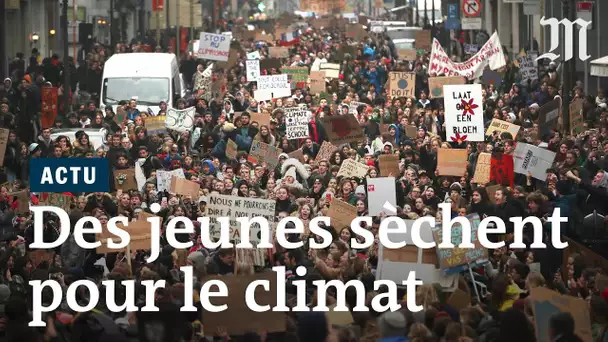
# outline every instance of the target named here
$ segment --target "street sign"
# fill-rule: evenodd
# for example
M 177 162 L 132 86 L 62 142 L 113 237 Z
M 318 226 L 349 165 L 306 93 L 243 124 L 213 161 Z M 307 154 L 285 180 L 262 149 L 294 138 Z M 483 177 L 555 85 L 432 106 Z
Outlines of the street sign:
M 481 10 L 481 0 L 462 0 L 462 10 L 465 17 L 476 17 L 480 16 Z
M 481 30 L 482 28 L 482 18 L 480 17 L 464 17 L 466 18 L 462 18 L 462 30 Z
M 460 29 L 459 11 L 459 7 L 458 4 L 448 4 L 447 7 L 448 12 L 447 17 L 445 24 L 445 29 L 448 30 L 455 30 Z
M 589 1 L 580 1 L 576 3 L 577 11 L 577 18 L 583 19 L 583 20 L 592 22 L 593 24 L 593 2 Z M 594 25 L 592 24 L 587 26 L 587 30 L 591 30 L 592 29 Z
M 523 9 L 524 15 L 539 15 L 540 13 L 540 0 L 524 0 L 523 7 Z

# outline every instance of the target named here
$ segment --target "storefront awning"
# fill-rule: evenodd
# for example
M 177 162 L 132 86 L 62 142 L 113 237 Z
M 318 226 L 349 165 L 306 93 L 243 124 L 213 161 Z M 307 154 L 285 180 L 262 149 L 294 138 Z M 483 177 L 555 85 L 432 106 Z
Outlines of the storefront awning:
M 605 56 L 598 59 L 591 61 L 591 68 L 590 72 L 591 76 L 604 77 L 608 77 L 608 56 Z

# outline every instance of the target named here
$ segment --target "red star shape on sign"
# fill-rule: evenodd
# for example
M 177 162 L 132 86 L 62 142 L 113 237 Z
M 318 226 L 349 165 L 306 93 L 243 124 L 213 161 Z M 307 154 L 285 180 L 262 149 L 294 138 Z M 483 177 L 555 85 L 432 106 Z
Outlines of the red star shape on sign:
M 451 137 L 451 140 L 456 143 L 460 144 L 466 141 L 467 137 L 467 135 L 462 135 L 461 137 L 460 133 L 456 133 L 454 137 Z
M 474 99 L 470 99 L 468 102 L 464 100 L 461 100 L 461 107 L 463 111 L 463 115 L 470 114 L 470 115 L 474 115 L 474 113 L 473 109 L 475 109 L 479 107 L 479 106 L 473 103 Z

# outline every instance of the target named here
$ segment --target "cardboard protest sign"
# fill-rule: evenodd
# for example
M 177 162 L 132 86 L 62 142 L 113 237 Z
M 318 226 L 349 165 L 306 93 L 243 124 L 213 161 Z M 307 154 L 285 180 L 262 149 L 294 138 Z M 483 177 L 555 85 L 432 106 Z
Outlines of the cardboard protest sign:
M 184 178 L 180 178 L 173 176 L 171 181 L 171 185 L 170 192 L 180 195 L 186 196 L 190 196 L 191 199 L 198 200 L 199 196 L 200 184 L 196 182 L 191 181 Z
M 539 109 L 539 132 L 541 135 L 541 139 L 543 136 L 550 135 L 551 129 L 555 129 L 559 118 L 561 114 L 561 109 L 562 103 L 561 98 L 557 97 L 544 105 Z
M 249 275 L 242 275 L 226 277 L 217 276 L 205 278 L 205 282 L 214 279 L 218 279 L 225 283 L 229 290 L 227 296 L 212 296 L 208 299 L 212 305 L 227 305 L 227 309 L 220 312 L 204 312 L 202 322 L 206 333 L 213 334 L 219 326 L 225 328 L 229 335 L 243 335 L 248 332 L 255 331 L 265 331 L 269 333 L 286 331 L 286 322 L 284 313 L 270 310 L 263 312 L 253 312 L 246 304 L 244 295 L 248 286 L 253 282 L 257 280 L 265 280 L 270 283 L 270 287 L 269 291 L 265 291 L 261 286 L 256 287 L 254 294 L 257 304 L 262 306 L 267 305 L 273 307 L 277 305 L 277 278 L 275 272 L 266 272 Z
M 0 166 L 3 166 L 4 160 L 5 155 L 8 142 L 9 133 L 10 131 L 9 130 L 4 128 L 0 128 Z
M 230 159 L 231 160 L 236 159 L 238 149 L 238 145 L 231 139 L 228 139 L 226 147 L 226 157 Z
M 149 116 L 145 118 L 144 124 L 148 135 L 159 134 L 163 134 L 167 132 L 166 125 L 166 115 L 159 115 L 157 116 Z
M 500 155 L 500 157 L 496 154 L 492 155 L 490 169 L 490 180 L 500 185 L 514 187 L 514 160 L 512 155 L 504 154 L 504 153 Z
M 560 237 L 563 241 L 568 243 L 568 247 L 565 248 L 563 254 L 563 259 L 562 270 L 564 279 L 567 279 L 568 265 L 568 259 L 572 257 L 576 254 L 584 261 L 584 265 L 588 267 L 597 268 L 602 270 L 604 274 L 608 274 L 608 261 L 600 255 L 590 249 L 579 243 L 563 235 Z
M 559 293 L 543 287 L 538 287 L 530 289 L 530 296 L 532 309 L 534 317 L 534 325 L 537 338 L 538 341 L 550 341 L 549 330 L 549 321 L 552 315 L 559 312 L 567 312 L 571 314 L 574 319 L 575 334 L 585 342 L 591 342 L 593 341 L 589 306 L 585 300 L 568 295 L 562 295 Z
M 325 72 L 325 77 L 328 78 L 339 78 L 340 72 L 340 64 L 334 63 L 321 63 L 320 66 L 319 70 Z
M 219 61 L 228 61 L 229 54 L 230 50 L 230 43 L 231 41 L 230 36 L 221 34 L 216 34 L 204 32 L 200 32 L 200 38 L 198 54 L 198 58 Z
M 161 170 L 157 170 L 156 172 L 157 188 L 158 192 L 169 191 L 171 187 L 171 182 L 173 176 L 180 178 L 185 178 L 183 169 L 178 169 L 169 171 Z
M 437 168 L 439 175 L 444 176 L 464 176 L 466 171 L 467 163 L 467 151 L 462 149 L 453 149 L 439 148 L 437 151 L 438 159 L 438 163 Z
M 273 146 L 262 142 L 255 139 L 252 143 L 250 151 L 248 157 L 248 161 L 252 163 L 260 165 L 265 162 L 270 169 L 274 169 L 278 164 L 278 156 L 282 153 L 282 149 Z
M 391 98 L 400 97 L 415 97 L 416 73 L 400 72 L 389 72 L 389 82 L 390 96 Z
M 302 148 L 298 149 L 289 153 L 288 152 L 288 156 L 291 158 L 294 158 L 300 161 L 300 162 L 304 162 L 304 156 Z
M 444 92 L 445 122 L 446 130 L 446 139 L 453 142 L 460 143 L 467 141 L 485 141 L 482 101 L 482 88 L 480 84 L 473 84 L 471 85 L 447 85 L 443 86 Z
M 114 116 L 114 120 L 118 125 L 122 125 L 127 117 L 127 115 L 126 111 L 123 106 L 118 106 L 116 110 L 116 115 Z
M 268 58 L 260 60 L 260 68 L 263 70 L 277 69 L 281 68 L 282 64 L 281 60 L 277 58 Z
M 332 326 L 346 326 L 355 323 L 351 311 L 335 311 L 336 304 L 333 305 L 328 305 L 329 312 L 326 312 L 327 319 Z
M 400 174 L 399 165 L 399 155 L 393 154 L 383 154 L 379 156 L 379 161 L 380 173 L 382 177 L 396 177 Z
M 255 37 L 255 41 L 259 41 L 272 42 L 274 41 L 274 37 L 272 34 L 266 33 L 263 32 L 258 30 L 256 33 Z
M 194 118 L 196 111 L 196 107 L 190 107 L 182 110 L 180 110 L 173 108 L 168 108 L 167 111 L 165 124 L 167 129 L 174 130 L 178 132 L 189 132 L 193 129 L 194 125 Z
M 383 211 L 389 215 L 396 214 L 385 208 L 387 202 L 393 207 L 397 206 L 396 196 L 395 177 L 381 177 L 377 178 L 367 178 L 367 189 L 368 212 L 370 216 L 376 216 Z
M 346 227 L 350 227 L 352 220 L 357 217 L 357 208 L 339 199 L 335 198 L 331 202 L 327 216 L 331 218 L 331 226 L 333 227 L 338 235 L 342 229 Z
M 495 199 L 494 198 L 496 191 L 497 191 L 503 187 L 500 185 L 493 185 L 491 186 L 486 186 L 485 188 L 486 194 L 487 192 L 488 197 L 491 201 Z
M 457 288 L 452 293 L 448 299 L 447 304 L 456 309 L 460 311 L 461 310 L 468 308 L 471 303 L 471 297 L 470 293 L 468 293 Z
M 556 153 L 536 146 L 520 142 L 517 145 L 513 154 L 514 164 L 514 169 L 515 173 L 527 175 L 529 171 L 534 178 L 544 181 L 546 180 L 547 171 L 552 165 L 556 155 Z
M 288 140 L 302 139 L 309 137 L 309 129 L 308 125 L 309 121 L 308 117 L 309 111 L 305 109 L 301 109 L 300 107 L 293 107 L 289 108 L 284 108 L 285 118 L 286 132 L 286 136 Z
M 312 24 L 313 28 L 317 30 L 321 30 L 323 28 L 328 28 L 330 24 L 331 20 L 331 18 L 317 18 L 312 20 Z M 303 2 L 302 0 L 301 5 Z
M 355 116 L 349 115 L 339 115 L 337 116 L 326 116 L 321 119 L 321 122 L 326 132 L 330 142 L 335 145 L 340 145 L 353 142 L 364 141 L 365 135 Z
M 129 222 L 127 226 L 122 225 L 121 223 L 117 223 L 117 227 L 129 233 L 130 239 L 129 247 L 132 252 L 139 250 L 148 250 L 151 246 L 151 223 L 144 220 L 136 220 L 138 221 Z M 122 243 L 120 237 L 114 235 L 108 231 L 106 226 L 102 226 L 102 232 L 96 234 L 96 241 L 101 242 L 101 246 L 96 249 L 96 253 L 100 254 L 121 252 L 126 251 L 126 247 L 121 249 L 110 249 L 108 246 L 108 239 L 111 239 L 115 243 Z
M 365 38 L 368 34 L 366 30 L 363 28 L 361 24 L 350 24 L 346 26 L 345 35 L 346 37 L 351 38 L 352 38 L 357 41 L 361 41 L 365 39 Z
M 425 283 L 439 283 L 445 289 L 450 288 L 454 289 L 458 275 L 452 275 L 446 276 L 443 271 L 437 268 L 438 260 L 435 248 L 427 249 L 418 248 L 414 243 L 412 237 L 412 232 L 413 220 L 404 220 L 405 226 L 408 228 L 404 230 L 391 228 L 397 228 L 396 222 L 390 222 L 387 229 L 389 241 L 404 241 L 406 246 L 399 249 L 389 249 L 383 246 L 379 246 L 378 251 L 378 264 L 376 275 L 376 280 L 390 280 L 398 283 L 407 278 L 410 271 L 416 271 L 416 278 L 421 280 Z M 423 222 L 420 229 L 421 239 L 427 242 L 433 242 L 433 237 L 431 227 L 428 222 Z
M 576 135 L 580 133 L 585 130 L 584 124 L 583 111 L 583 99 L 576 99 L 569 105 L 569 109 L 570 129 L 572 134 Z
M 521 127 L 517 125 L 501 120 L 494 118 L 491 122 L 485 134 L 487 136 L 491 135 L 495 132 L 498 132 L 499 135 L 505 132 L 511 133 L 513 139 L 515 139 Z
M 418 129 L 416 126 L 410 125 L 406 125 L 405 129 L 406 133 L 406 136 L 410 138 L 415 138 L 417 137 Z M 386 132 L 388 132 L 388 128 L 387 127 Z M 382 133 L 382 130 L 381 131 Z
M 43 129 L 53 127 L 54 123 L 57 116 L 58 108 L 58 88 L 54 87 L 43 87 L 41 90 L 42 94 L 41 113 L 40 119 L 41 121 L 41 125 Z
M 420 31 L 416 31 L 415 38 L 415 45 L 416 49 L 421 49 L 427 51 L 431 50 L 431 31 L 429 30 L 418 30 Z
M 465 265 L 471 265 L 483 260 L 487 260 L 488 256 L 487 249 L 481 245 L 478 239 L 478 228 L 480 221 L 478 214 L 466 215 L 471 225 L 471 241 L 476 247 L 471 249 L 458 247 L 462 242 L 462 227 L 459 223 L 455 223 L 451 229 L 451 241 L 455 248 L 451 248 L 445 249 L 437 248 L 437 252 L 440 268 L 447 269 Z M 443 240 L 442 224 L 438 224 L 432 228 L 434 241 L 439 245 Z
M 114 183 L 116 189 L 127 190 L 133 189 L 137 189 L 137 184 L 135 178 L 135 172 L 134 168 L 128 168 L 130 169 L 116 170 L 113 171 Z
M 317 94 L 322 93 L 326 91 L 325 72 L 326 71 L 310 71 L 310 92 L 314 94 Z
M 346 177 L 350 178 L 354 177 L 359 178 L 365 178 L 367 174 L 369 167 L 363 164 L 357 162 L 349 158 L 342 162 L 337 177 Z
M 270 126 L 270 123 L 271 117 L 269 114 L 265 113 L 251 112 L 250 115 L 250 123 L 252 123 L 257 122 L 259 126 Z
M 72 197 L 70 196 L 59 193 L 55 193 L 45 192 L 38 195 L 40 205 L 43 205 L 60 207 L 68 212 L 70 210 L 70 206 L 72 201 Z
M 50 265 L 53 261 L 55 256 L 55 252 L 43 249 L 38 249 L 34 250 L 30 250 L 27 254 L 27 255 L 31 261 L 33 269 L 39 268 L 37 267 L 44 262 L 45 262 Z
M 248 59 L 246 62 L 246 80 L 249 82 L 256 82 L 261 73 L 260 70 L 260 60 L 258 59 Z
M 399 49 L 397 50 L 398 54 L 398 58 L 401 60 L 406 61 L 415 61 L 417 58 L 417 51 L 414 49 Z
M 289 56 L 289 51 L 288 47 L 269 47 L 269 53 L 271 58 L 288 58 Z
M 478 184 L 486 184 L 490 182 L 491 154 L 487 153 L 480 153 L 477 160 L 477 164 L 474 172 L 474 176 L 471 182 Z
M 205 215 L 211 218 L 210 227 L 210 236 L 219 239 L 221 230 L 220 223 L 215 220 L 220 217 L 230 217 L 230 240 L 241 241 L 242 233 L 237 218 L 244 217 L 253 217 L 262 216 L 270 223 L 274 222 L 276 201 L 271 200 L 212 194 L 208 196 L 208 201 Z M 250 233 L 250 242 L 260 243 L 260 228 L 257 224 L 251 226 Z
M 323 141 L 316 156 L 315 161 L 318 162 L 324 159 L 328 161 L 333 153 L 339 149 L 336 146 L 331 143 L 327 141 Z
M 429 87 L 429 98 L 440 98 L 444 97 L 444 88 L 443 90 L 444 85 L 462 85 L 466 84 L 465 78 L 461 76 L 453 76 L 449 77 L 429 77 L 428 81 Z
M 16 209 L 15 210 L 16 213 L 21 214 L 29 213 L 30 202 L 30 195 L 29 190 L 22 190 L 17 192 L 11 193 L 12 196 L 15 196 L 15 200 L 16 200 L 18 205 Z

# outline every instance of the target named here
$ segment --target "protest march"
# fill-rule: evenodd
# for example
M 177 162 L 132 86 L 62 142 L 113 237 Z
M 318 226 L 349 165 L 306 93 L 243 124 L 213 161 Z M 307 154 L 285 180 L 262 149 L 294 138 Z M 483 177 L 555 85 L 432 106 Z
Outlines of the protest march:
M 29 61 L 22 52 L 10 60 L 0 93 L 0 341 L 129 341 L 470 342 L 608 342 L 608 106 L 605 90 L 570 73 L 568 61 L 537 59 L 550 49 L 533 41 L 515 52 L 498 32 L 443 27 L 454 17 L 426 19 L 391 31 L 395 14 L 374 5 L 374 13 L 347 16 L 342 1 L 322 3 L 301 0 L 302 12 L 215 19 L 182 34 L 178 22 L 171 38 L 151 29 L 131 41 L 125 36 L 110 43 L 94 39 L 73 57 L 33 50 Z M 245 237 L 239 223 L 245 219 L 253 221 L 247 233 L 252 248 L 220 247 L 209 241 L 225 237 L 236 245 Z M 130 241 L 119 248 L 111 247 L 120 239 L 116 227 L 130 234 Z M 47 243 L 61 241 L 51 248 L 37 247 L 40 237 Z M 60 210 L 34 214 L 43 205 Z M 394 36 L 413 29 L 413 39 Z M 453 222 L 450 232 L 441 228 L 445 222 Z M 329 311 L 311 310 L 322 303 Z M 286 310 L 252 310 L 264 306 Z M 45 324 L 31 326 L 35 318 Z

